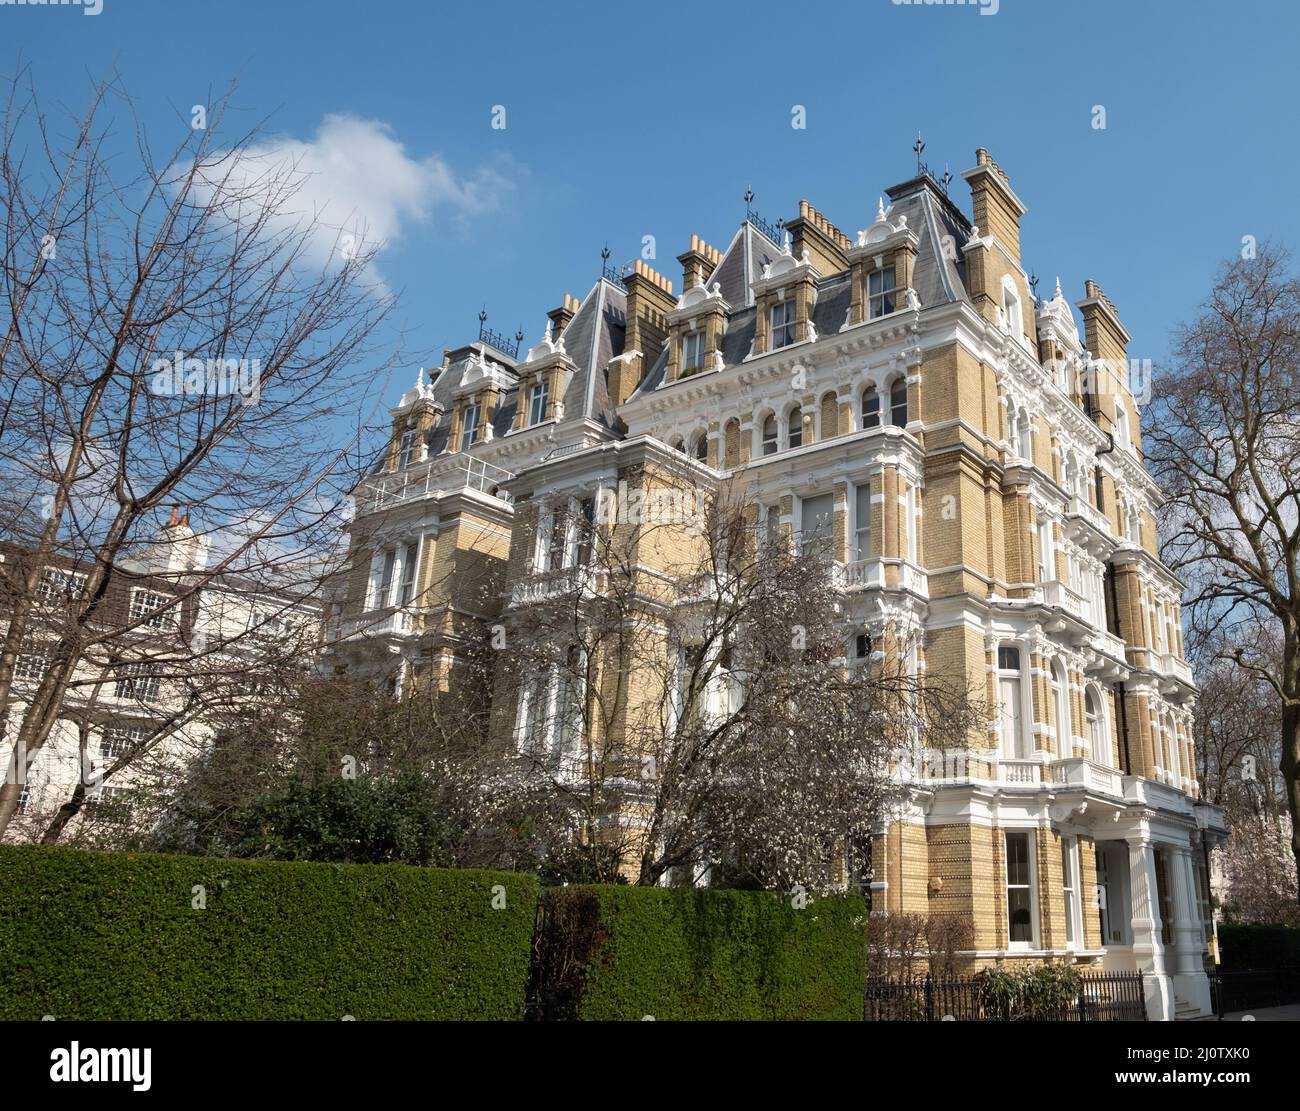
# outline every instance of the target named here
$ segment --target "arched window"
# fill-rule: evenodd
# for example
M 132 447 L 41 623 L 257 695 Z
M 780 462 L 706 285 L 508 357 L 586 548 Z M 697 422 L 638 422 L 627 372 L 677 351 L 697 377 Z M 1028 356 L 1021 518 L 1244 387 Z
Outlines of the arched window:
M 1007 758 L 1024 759 L 1030 756 L 1028 737 L 1023 725 L 1021 654 L 1019 647 L 1014 645 L 1002 645 L 997 648 L 997 685 L 999 706 L 1002 755 Z
M 802 418 L 802 410 L 796 406 L 790 413 L 788 417 L 788 446 L 793 449 L 802 446 L 803 441 Z
M 685 441 L 679 437 L 672 442 L 671 446 L 673 449 L 684 454 L 686 453 Z
M 1095 763 L 1107 767 L 1111 766 L 1110 749 L 1103 704 L 1096 686 L 1089 686 L 1085 693 L 1085 709 L 1091 760 Z
M 866 429 L 878 427 L 881 423 L 880 404 L 879 393 L 874 385 L 869 385 L 862 394 L 862 427 Z
M 891 423 L 898 427 L 905 427 L 908 422 L 908 405 L 906 380 L 900 377 L 892 384 L 890 392 L 890 405 Z
M 1114 424 L 1114 434 L 1116 445 L 1129 448 L 1130 444 L 1129 422 L 1127 410 L 1121 399 L 1117 397 Z
M 1055 711 L 1056 725 L 1057 755 L 1058 759 L 1065 759 L 1074 757 L 1073 744 L 1073 733 L 1069 697 L 1069 690 L 1065 670 L 1059 658 L 1052 660 L 1050 677 Z
M 761 455 L 766 456 L 774 454 L 778 451 L 778 427 L 775 414 L 770 413 L 763 419 L 761 438 Z
M 708 455 L 708 445 L 707 434 L 701 432 L 696 438 L 693 445 L 693 455 L 696 460 L 700 462 L 707 463 Z

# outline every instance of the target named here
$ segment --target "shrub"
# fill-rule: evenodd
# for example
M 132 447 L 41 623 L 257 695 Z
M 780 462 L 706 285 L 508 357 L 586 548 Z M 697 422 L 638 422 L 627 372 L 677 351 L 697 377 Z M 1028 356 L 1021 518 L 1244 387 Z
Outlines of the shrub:
M 534 876 L 482 871 L 449 871 L 403 866 L 249 861 L 0 845 L 0 1019 L 38 1019 L 46 1014 L 70 1019 L 330 1019 L 516 1019 L 522 1015 L 536 896 Z
M 982 1010 L 989 1016 L 1010 1019 L 1053 1019 L 1077 1005 L 1082 982 L 1079 972 L 1066 966 L 1045 965 L 1012 972 L 995 969 L 984 969 L 975 976 Z
M 535 986 L 540 1016 L 549 1019 L 655 1019 L 720 1020 L 861 1019 L 867 908 L 859 896 L 839 896 L 816 900 L 797 911 L 786 896 L 762 892 L 594 886 L 552 889 L 543 893 L 540 926 L 535 944 Z
M 1222 967 L 1224 972 L 1288 967 L 1300 968 L 1300 928 L 1282 926 L 1230 923 L 1222 923 L 1218 928 Z

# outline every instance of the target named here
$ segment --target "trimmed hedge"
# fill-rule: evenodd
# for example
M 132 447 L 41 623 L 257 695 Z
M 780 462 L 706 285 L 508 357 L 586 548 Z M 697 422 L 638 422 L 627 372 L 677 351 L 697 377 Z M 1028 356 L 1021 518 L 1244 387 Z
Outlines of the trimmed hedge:
M 532 875 L 389 865 L 340 865 L 95 852 L 25 846 L 0 846 L 0 1019 L 233 1019 L 515 1019 L 522 1018 L 537 891 Z M 194 909 L 196 884 L 206 890 L 206 909 Z
M 810 1019 L 862 1020 L 867 909 L 861 897 L 837 896 L 813 901 L 798 911 L 784 895 L 747 891 L 584 886 L 546 890 L 543 895 L 535 957 L 536 991 L 540 1018 L 607 1020 L 777 1020 Z
M 1288 967 L 1300 968 L 1300 928 L 1281 926 L 1234 923 L 1220 923 L 1218 931 L 1222 960 L 1221 970 L 1227 972 Z

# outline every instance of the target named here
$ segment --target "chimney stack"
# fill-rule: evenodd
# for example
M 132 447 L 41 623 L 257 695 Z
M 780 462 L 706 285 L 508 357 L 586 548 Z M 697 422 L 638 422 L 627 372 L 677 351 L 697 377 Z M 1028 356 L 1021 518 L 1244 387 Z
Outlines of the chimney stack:
M 579 300 L 566 292 L 561 306 L 548 312 L 547 316 L 552 322 L 552 338 L 558 340 L 564 329 L 577 313 L 580 306 Z
M 626 330 L 623 355 L 611 361 L 609 372 L 609 392 L 615 405 L 620 405 L 629 397 L 662 351 L 667 333 L 666 316 L 676 305 L 671 281 L 637 258 L 632 272 L 622 279 L 627 291 L 626 308 Z
M 696 235 L 692 233 L 690 249 L 677 257 L 683 268 L 683 289 L 687 290 L 697 285 L 705 285 L 721 258 L 720 252 Z

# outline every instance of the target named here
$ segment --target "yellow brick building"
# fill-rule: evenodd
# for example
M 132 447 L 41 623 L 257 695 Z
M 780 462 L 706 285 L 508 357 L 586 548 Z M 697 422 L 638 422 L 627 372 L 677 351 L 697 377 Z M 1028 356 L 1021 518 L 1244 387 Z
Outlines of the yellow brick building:
M 874 910 L 965 916 L 975 930 L 970 967 L 1046 960 L 1145 973 L 1152 1017 L 1209 1012 L 1202 961 L 1209 923 L 1206 847 L 1224 834 L 1221 812 L 1200 800 L 1190 728 L 1195 689 L 1182 650 L 1179 584 L 1158 559 L 1154 513 L 1161 495 L 1142 464 L 1141 375 L 1133 375 L 1118 309 L 1091 279 L 1073 308 L 1060 290 L 1037 300 L 1020 260 L 1020 225 L 1027 208 L 990 154 L 981 149 L 969 170 L 970 216 L 926 172 L 888 189 L 862 229 L 848 236 L 807 201 L 778 229 L 750 212 L 721 250 L 693 234 L 681 262 L 685 290 L 645 264 L 603 274 L 581 302 L 566 294 L 541 340 L 523 355 L 493 336 L 452 352 L 394 408 L 392 445 L 359 491 L 350 581 L 331 636 L 339 662 L 385 669 L 397 687 L 423 675 L 450 689 L 460 653 L 483 629 L 526 619 L 527 606 L 590 582 L 575 544 L 557 531 L 630 474 L 685 473 L 702 489 L 739 488 L 770 528 L 829 536 L 851 644 L 906 643 L 910 670 L 963 681 L 990 710 L 959 750 L 916 753 L 899 765 L 904 801 L 879 830 L 870 879 Z M 517 676 L 501 675 L 492 686 L 495 739 L 509 741 L 528 702 Z

